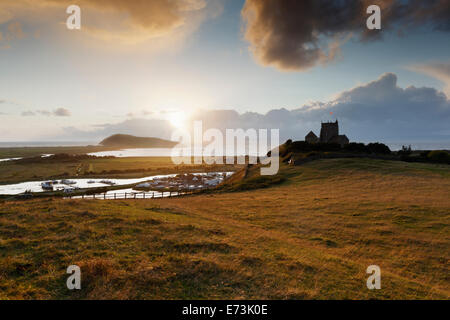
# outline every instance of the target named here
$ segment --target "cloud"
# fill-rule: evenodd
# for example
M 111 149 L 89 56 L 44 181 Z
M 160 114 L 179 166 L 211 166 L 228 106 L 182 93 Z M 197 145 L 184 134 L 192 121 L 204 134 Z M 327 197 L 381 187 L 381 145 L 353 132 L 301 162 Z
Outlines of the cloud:
M 91 7 L 100 10 L 109 10 L 124 13 L 128 16 L 126 22 L 133 26 L 142 28 L 147 30 L 153 34 L 158 34 L 170 31 L 184 24 L 185 20 L 184 14 L 187 12 L 201 10 L 206 6 L 205 0 L 193 0 L 189 1 L 183 0 L 174 1 L 168 0 L 155 0 L 149 1 L 131 0 L 81 0 L 79 2 L 81 7 Z
M 435 62 L 433 63 L 425 64 L 421 64 L 408 67 L 408 69 L 413 71 L 422 73 L 439 80 L 444 83 L 444 91 L 449 98 L 450 96 L 450 62 Z
M 17 39 L 21 39 L 25 37 L 26 36 L 22 28 L 22 26 L 20 22 L 16 21 L 9 23 L 7 27 L 7 32 L 8 30 L 7 36 L 6 36 L 8 40 Z
M 0 99 L 0 104 L 6 104 L 10 105 L 19 106 L 20 104 L 18 102 L 11 100 L 4 99 Z
M 61 117 L 67 117 L 71 116 L 71 112 L 67 109 L 63 108 L 60 108 L 56 109 L 53 113 L 53 115 Z
M 7 24 L 2 33 L 0 30 L 0 48 L 9 48 L 12 41 L 18 39 L 22 39 L 26 37 L 26 33 L 23 30 L 22 25 L 19 21 L 14 21 Z M 1 12 L 0 14 L 0 20 L 1 18 Z M 1 22 L 0 25 L 1 27 Z
M 260 129 L 280 129 L 281 140 L 293 139 L 302 140 L 311 129 L 318 135 L 321 121 L 339 120 L 341 132 L 347 135 L 351 141 L 368 142 L 372 141 L 389 142 L 401 141 L 403 143 L 425 141 L 450 141 L 450 131 L 448 127 L 450 120 L 450 102 L 444 93 L 440 92 L 433 88 L 422 87 L 418 88 L 411 86 L 403 89 L 397 85 L 397 76 L 392 73 L 385 73 L 375 80 L 355 87 L 340 93 L 332 100 L 324 102 L 316 102 L 305 105 L 300 108 L 289 110 L 284 108 L 272 110 L 265 114 L 250 112 L 240 114 L 234 110 L 199 110 L 192 115 L 190 120 L 202 120 L 204 131 L 208 128 L 227 129 L 240 128 L 247 129 L 251 128 Z M 82 131 L 75 128 L 65 128 L 66 136 L 75 139 L 101 139 L 109 135 L 117 133 L 125 133 L 143 136 L 152 136 L 170 139 L 173 129 L 168 121 L 153 119 L 140 119 L 134 118 L 115 124 L 102 124 L 89 131 Z
M 445 94 L 433 88 L 410 86 L 406 88 L 402 88 L 397 85 L 397 76 L 392 73 L 385 73 L 375 80 L 340 93 L 332 100 L 325 102 L 315 102 L 305 105 L 298 109 L 288 110 L 284 108 L 272 110 L 265 114 L 251 112 L 240 114 L 233 110 L 219 111 L 203 111 L 196 114 L 194 118 L 203 120 L 205 128 L 212 127 L 221 129 L 230 128 L 279 128 L 281 139 L 302 139 L 311 129 L 319 135 L 321 122 L 338 119 L 341 125 L 341 130 L 353 141 L 422 141 L 445 140 L 450 141 L 450 131 L 448 127 L 450 120 L 450 102 Z
M 145 40 L 167 36 L 173 37 L 175 32 L 185 34 L 194 30 L 207 18 L 215 15 L 222 10 L 218 0 L 209 1 L 203 0 L 152 0 L 148 1 L 136 0 L 79 0 L 75 3 L 81 8 L 82 20 L 81 31 L 103 40 L 119 42 L 123 44 L 137 43 Z M 54 0 L 40 0 L 39 2 L 30 0 L 16 0 L 14 1 L 0 3 L 0 22 L 15 19 L 25 18 L 28 22 L 38 20 L 42 22 L 44 15 L 49 22 L 59 15 L 72 3 L 68 1 Z
M 97 11 L 96 19 L 89 20 L 81 27 L 86 31 L 93 36 L 109 41 L 118 41 L 122 43 L 130 43 L 132 44 L 154 38 L 158 38 L 166 36 L 173 36 L 173 32 L 182 31 L 193 26 L 197 20 L 203 18 L 206 11 L 207 3 L 203 0 L 155 0 L 149 1 L 131 0 L 80 0 L 79 5 L 83 8 L 89 8 Z M 110 24 L 111 14 L 117 23 L 114 25 Z M 108 17 L 106 21 L 102 17 L 108 12 Z
M 245 24 L 245 38 L 250 44 L 250 48 L 257 61 L 263 65 L 272 66 L 285 71 L 304 71 L 318 65 L 329 63 L 338 57 L 340 53 L 340 46 L 351 37 L 364 41 L 371 39 L 379 39 L 384 32 L 388 31 L 408 29 L 419 26 L 430 25 L 434 28 L 443 31 L 450 31 L 450 3 L 446 0 L 431 0 L 427 1 L 407 0 L 363 0 L 359 1 L 349 0 L 336 1 L 322 0 L 305 0 L 301 1 L 289 0 L 284 1 L 274 0 L 246 0 L 242 13 Z M 382 11 L 382 31 L 366 29 L 367 7 L 372 4 L 378 4 Z
M 37 110 L 36 113 L 37 113 L 44 116 L 49 116 L 53 114 L 49 111 L 45 110 Z
M 23 116 L 35 116 L 39 115 L 44 116 L 52 116 L 63 117 L 67 117 L 71 116 L 71 111 L 65 108 L 57 108 L 57 109 L 53 111 L 43 110 L 29 111 L 25 111 L 20 114 Z
M 330 118 L 329 112 L 333 112 L 333 117 L 341 119 L 343 123 L 347 124 L 347 131 L 353 139 L 362 139 L 366 140 L 379 138 L 387 140 L 450 139 L 450 134 L 447 124 L 450 120 L 450 103 L 445 94 L 434 89 L 425 87 L 417 88 L 413 86 L 401 89 L 397 84 L 397 75 L 390 73 L 386 73 L 376 80 L 341 93 L 334 100 L 314 108 L 314 104 L 295 111 L 300 117 L 312 120 Z
M 13 18 L 13 16 L 11 12 L 4 8 L 0 8 L 0 24 L 3 24 L 7 22 Z
M 131 118 L 137 117 L 138 115 L 147 116 L 154 114 L 154 112 L 146 110 L 142 110 L 138 113 L 139 112 L 128 112 L 126 115 L 126 117 Z

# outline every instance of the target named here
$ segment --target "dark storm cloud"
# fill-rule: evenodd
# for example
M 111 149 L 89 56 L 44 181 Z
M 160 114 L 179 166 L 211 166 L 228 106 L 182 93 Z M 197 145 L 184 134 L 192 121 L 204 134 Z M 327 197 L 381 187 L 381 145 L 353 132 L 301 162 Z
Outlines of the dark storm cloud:
M 246 0 L 242 13 L 243 18 L 246 22 L 245 39 L 250 42 L 251 49 L 256 59 L 263 65 L 271 65 L 283 70 L 306 70 L 318 64 L 324 64 L 334 59 L 340 54 L 339 45 L 352 36 L 362 41 L 379 38 L 385 32 L 396 30 L 404 32 L 418 26 L 429 26 L 444 31 L 450 31 L 450 0 L 430 0 L 426 1 L 414 0 L 346 0 L 335 1 L 325 0 Z M 369 15 L 366 12 L 367 7 L 374 4 L 380 6 L 382 13 L 382 30 L 367 30 L 366 25 L 366 20 Z

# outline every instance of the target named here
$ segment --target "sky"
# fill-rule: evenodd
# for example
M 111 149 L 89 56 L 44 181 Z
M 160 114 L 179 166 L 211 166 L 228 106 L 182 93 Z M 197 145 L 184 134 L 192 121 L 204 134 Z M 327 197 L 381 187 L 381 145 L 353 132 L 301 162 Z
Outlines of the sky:
M 73 2 L 61 0 L 0 0 L 0 141 L 98 141 L 113 133 L 122 133 L 169 138 L 172 130 L 194 119 L 203 119 L 206 127 L 229 128 L 280 128 L 282 138 L 302 139 L 309 130 L 320 131 L 320 121 L 339 119 L 342 131 L 353 141 L 450 141 L 450 36 L 450 2 L 442 0 L 418 1 L 393 0 L 367 1 L 217 0 L 80 0 L 75 2 L 81 8 L 81 30 L 68 30 L 66 9 Z M 378 4 L 381 9 L 381 30 L 368 30 L 366 9 L 369 4 Z

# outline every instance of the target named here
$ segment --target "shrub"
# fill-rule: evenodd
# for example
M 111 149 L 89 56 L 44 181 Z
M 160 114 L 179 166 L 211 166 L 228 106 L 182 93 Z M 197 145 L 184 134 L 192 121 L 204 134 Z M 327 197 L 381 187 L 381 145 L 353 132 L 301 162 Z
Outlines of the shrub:
M 337 151 L 341 150 L 341 148 L 339 144 L 335 143 L 314 143 L 312 144 L 305 141 L 296 141 L 289 144 L 290 145 L 285 145 L 286 149 L 285 150 L 286 155 L 289 152 L 300 152 L 321 151 Z
M 290 152 L 286 154 L 287 155 L 282 156 L 282 162 L 288 162 L 291 158 L 293 154 L 294 153 Z
M 377 143 L 369 143 L 367 146 L 368 149 L 370 153 L 379 154 L 390 154 L 391 152 L 391 151 L 388 146 L 384 145 L 386 144 L 375 142 Z
M 443 150 L 436 150 L 428 153 L 427 157 L 432 161 L 434 162 L 445 163 L 450 163 L 450 154 L 447 152 Z
M 313 157 L 321 155 L 319 154 L 321 153 L 314 151 L 310 151 L 312 152 L 308 152 L 305 156 L 306 157 Z
M 288 140 L 280 149 L 280 156 L 283 158 L 290 153 L 297 153 L 320 152 L 340 152 L 363 153 L 386 154 L 390 154 L 391 151 L 387 145 L 380 143 L 369 143 L 367 146 L 363 143 L 350 143 L 341 147 L 340 144 L 334 143 L 309 143 L 305 141 L 293 141 Z
M 408 147 L 404 146 L 401 147 L 403 148 L 399 151 L 397 153 L 402 156 L 408 156 L 412 153 L 411 146 L 410 144 Z
M 369 153 L 369 151 L 367 147 L 366 147 L 364 143 L 357 143 L 353 142 L 344 146 L 343 149 L 344 150 L 348 152 L 361 153 Z

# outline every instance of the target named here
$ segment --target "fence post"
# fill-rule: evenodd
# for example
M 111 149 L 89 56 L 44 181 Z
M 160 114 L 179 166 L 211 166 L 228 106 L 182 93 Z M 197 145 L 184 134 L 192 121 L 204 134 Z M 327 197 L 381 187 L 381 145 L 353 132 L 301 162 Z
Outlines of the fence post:
M 134 199 L 136 199 L 136 193 L 134 193 Z
M 106 193 L 104 193 L 104 199 L 106 199 Z
M 116 199 L 116 193 L 114 193 L 114 199 Z
M 125 199 L 127 199 L 127 193 L 125 191 Z
M 143 194 L 143 199 L 145 199 L 145 191 Z
M 93 199 L 95 199 L 95 195 L 96 196 L 94 192 L 93 197 Z

